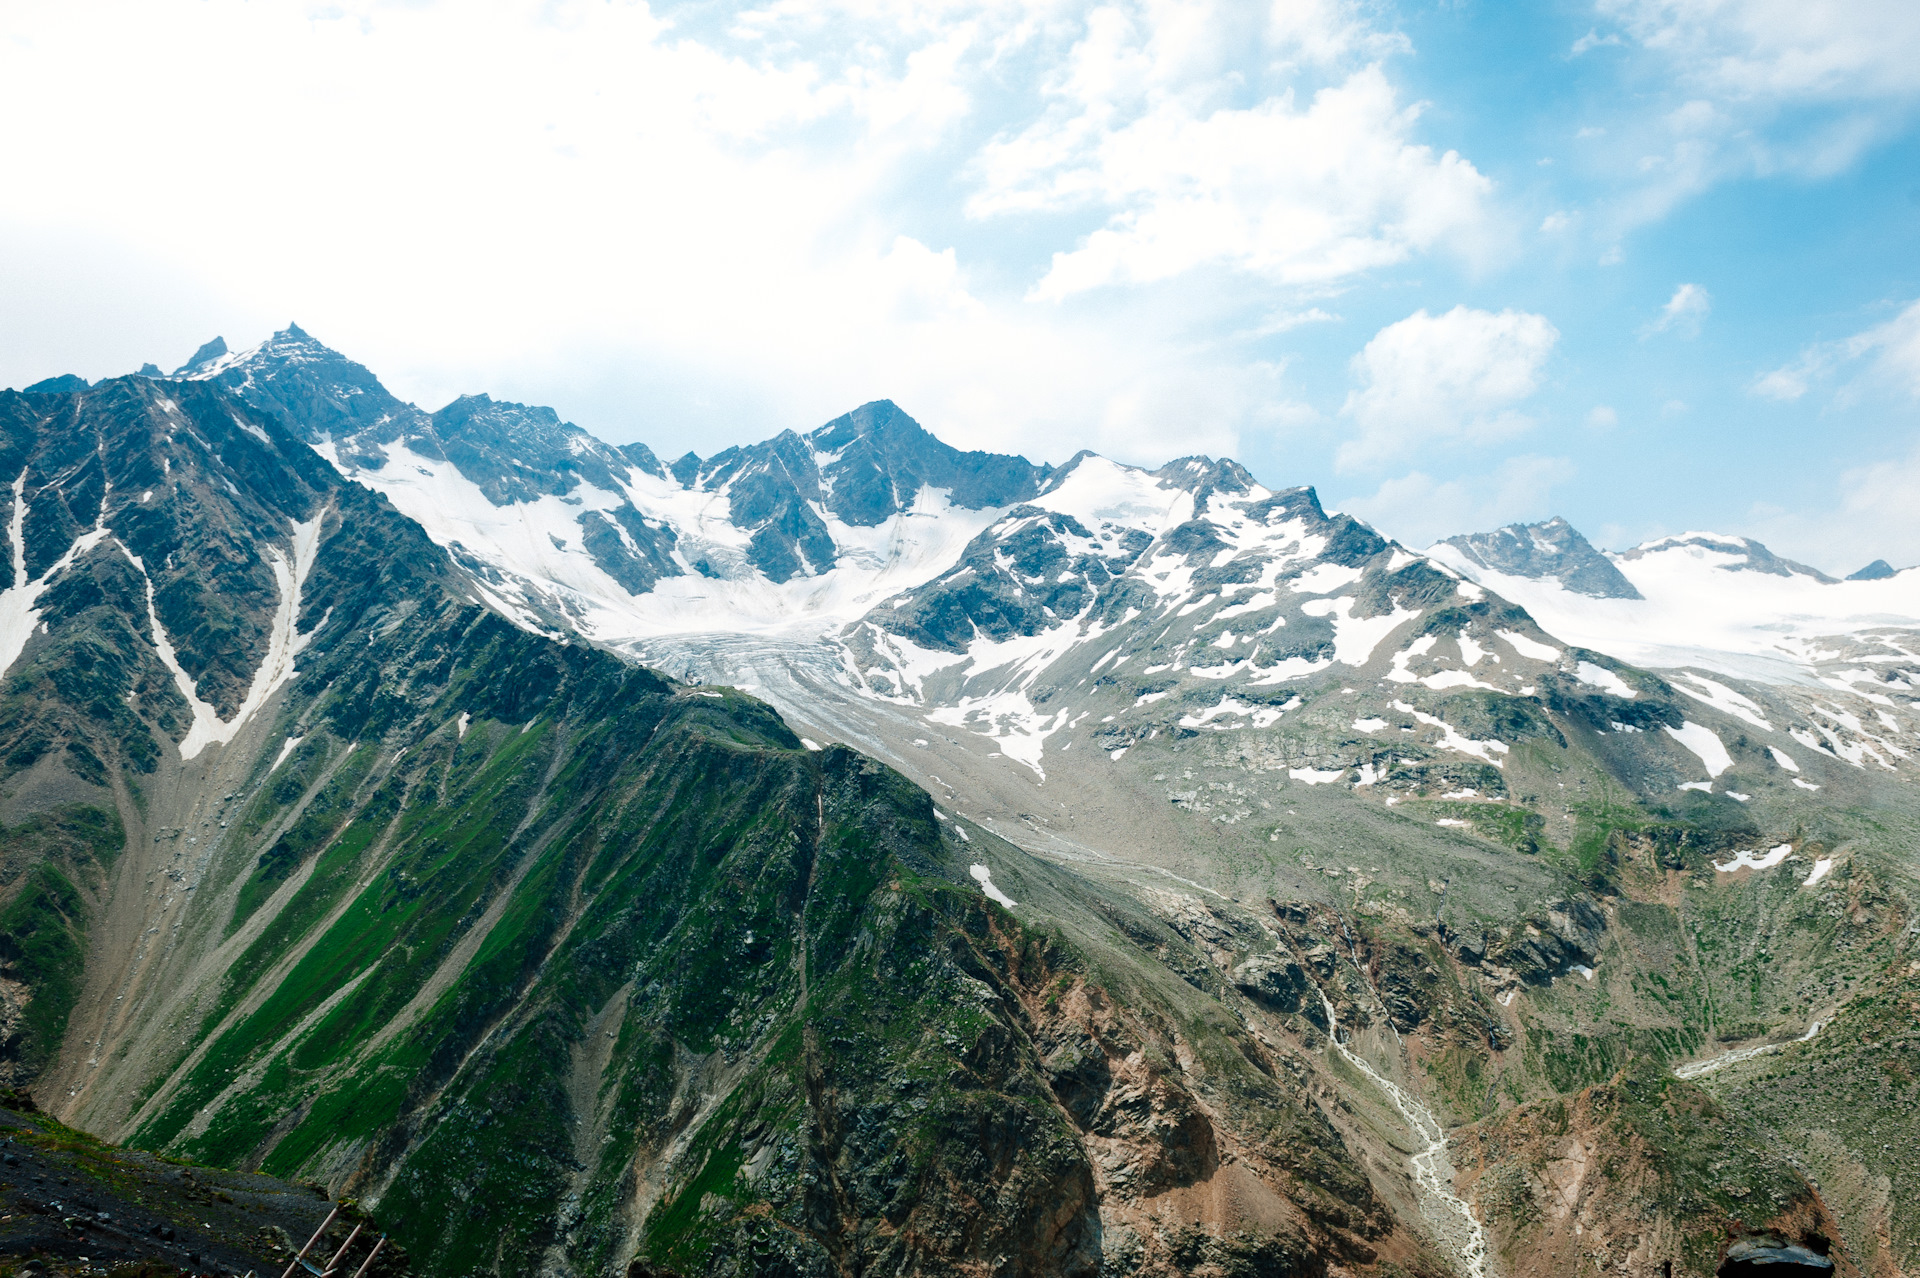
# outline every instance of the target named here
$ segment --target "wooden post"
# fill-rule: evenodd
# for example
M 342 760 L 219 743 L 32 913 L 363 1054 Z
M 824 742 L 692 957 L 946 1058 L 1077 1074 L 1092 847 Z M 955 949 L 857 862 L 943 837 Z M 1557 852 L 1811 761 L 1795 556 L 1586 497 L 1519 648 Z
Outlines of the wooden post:
M 366 1259 L 355 1273 L 352 1278 L 363 1278 L 375 1258 L 387 1239 L 384 1232 L 377 1241 Z
M 365 1226 L 357 1223 L 348 1238 L 325 1265 L 324 1273 L 332 1274 L 340 1261 Z
M 281 1278 L 290 1278 L 307 1253 L 320 1239 L 338 1214 L 339 1209 L 336 1205 L 304 1247 L 296 1255 L 283 1274 Z

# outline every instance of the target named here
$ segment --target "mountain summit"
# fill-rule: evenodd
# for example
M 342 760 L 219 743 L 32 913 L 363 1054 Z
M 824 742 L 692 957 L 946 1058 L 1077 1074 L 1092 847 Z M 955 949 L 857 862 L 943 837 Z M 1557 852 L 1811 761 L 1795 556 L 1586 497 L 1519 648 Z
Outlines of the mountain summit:
M 1565 520 L 1557 516 L 1543 523 L 1510 525 L 1491 533 L 1462 535 L 1447 539 L 1443 544 L 1457 548 L 1468 561 L 1484 569 L 1514 577 L 1556 580 L 1569 591 L 1597 598 L 1639 599 L 1643 597 L 1628 579 Z

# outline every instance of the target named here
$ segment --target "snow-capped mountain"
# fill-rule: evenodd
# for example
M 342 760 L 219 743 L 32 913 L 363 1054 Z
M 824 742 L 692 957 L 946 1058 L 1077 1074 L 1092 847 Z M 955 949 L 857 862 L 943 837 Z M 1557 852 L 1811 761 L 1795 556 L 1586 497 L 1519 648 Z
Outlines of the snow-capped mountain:
M 662 464 L 644 445 L 609 446 L 546 410 L 467 395 L 431 415 L 396 399 L 366 370 L 291 326 L 260 346 L 199 364 L 185 376 L 222 382 L 254 406 L 282 413 L 347 474 L 376 488 L 422 525 L 482 582 L 490 603 L 526 625 L 576 632 L 614 647 L 657 634 L 703 630 L 814 633 L 856 619 L 882 597 L 937 574 L 1003 508 L 1036 495 L 1050 472 L 1018 458 L 952 449 L 886 401 L 870 404 L 804 435 L 787 430 L 760 444 Z
M 1827 678 L 1825 667 L 1836 661 L 1891 666 L 1919 661 L 1910 648 L 1920 626 L 1920 570 L 1838 580 L 1805 565 L 1781 558 L 1751 539 L 1697 531 L 1658 539 L 1619 553 L 1598 554 L 1561 519 L 1544 524 L 1512 526 L 1490 534 L 1449 539 L 1428 549 L 1427 555 L 1523 606 L 1556 635 L 1627 661 L 1656 668 L 1697 666 L 1760 682 L 1813 686 Z M 1562 571 L 1551 552 L 1526 556 L 1500 553 L 1506 546 L 1563 546 L 1578 571 Z
M 476 596 L 529 630 L 579 636 L 686 677 L 735 684 L 769 697 L 806 730 L 856 742 L 933 785 L 970 786 L 997 796 L 989 806 L 1019 813 L 1026 784 L 1068 789 L 1158 734 L 1269 729 L 1334 685 L 1352 702 L 1334 740 L 1317 729 L 1281 771 L 1364 789 L 1393 774 L 1406 785 L 1438 759 L 1497 769 L 1529 729 L 1524 712 L 1501 732 L 1461 690 L 1496 695 L 1511 706 L 1562 696 L 1640 696 L 1618 664 L 1669 671 L 1695 716 L 1616 707 L 1594 717 L 1602 732 L 1663 726 L 1659 786 L 1743 794 L 1731 755 L 1700 709 L 1780 736 L 1767 762 L 1784 784 L 1799 752 L 1895 767 L 1920 745 L 1904 710 L 1905 626 L 1920 625 L 1920 572 L 1842 584 L 1743 540 L 1691 533 L 1609 556 L 1562 520 L 1451 539 L 1421 554 L 1393 544 L 1350 517 L 1325 514 L 1311 488 L 1268 490 L 1234 462 L 1184 457 L 1151 472 L 1083 453 L 1058 468 L 946 446 L 890 402 L 875 402 L 810 432 L 663 463 L 641 443 L 614 448 L 544 409 L 468 395 L 431 414 L 396 400 L 363 368 L 292 326 L 247 352 L 208 343 L 180 376 L 222 383 L 255 407 L 277 413 L 347 474 L 383 493 L 469 571 Z
M 1571 592 L 1597 598 L 1639 599 L 1638 592 L 1614 565 L 1564 519 L 1558 517 L 1534 525 L 1512 525 L 1491 533 L 1456 536 L 1441 543 L 1470 565 L 1482 571 L 1535 580 L 1554 580 Z
M 1791 743 L 1859 765 L 1896 769 L 1915 752 L 1920 705 L 1920 570 L 1858 574 L 1844 581 L 1776 555 L 1754 540 L 1703 532 L 1684 533 L 1595 558 L 1616 574 L 1632 593 L 1595 586 L 1605 581 L 1588 568 L 1583 576 L 1556 572 L 1551 558 L 1500 556 L 1497 547 L 1580 538 L 1563 520 L 1541 525 L 1518 525 L 1480 536 L 1454 538 L 1428 549 L 1433 559 L 1520 604 L 1556 636 L 1625 662 L 1666 672 L 1676 690 L 1733 715 L 1790 749 Z

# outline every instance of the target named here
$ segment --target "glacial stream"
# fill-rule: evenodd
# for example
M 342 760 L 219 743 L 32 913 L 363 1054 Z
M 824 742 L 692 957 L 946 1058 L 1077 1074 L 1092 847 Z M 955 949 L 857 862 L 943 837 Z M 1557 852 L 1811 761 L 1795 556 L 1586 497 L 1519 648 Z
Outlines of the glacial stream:
M 1691 1081 L 1717 1071 L 1729 1065 L 1779 1051 L 1790 1043 L 1765 1043 L 1757 1046 L 1730 1051 L 1709 1059 L 1677 1067 L 1673 1072 L 1677 1078 Z M 1814 1021 L 1801 1037 L 1790 1041 L 1795 1043 L 1806 1042 L 1816 1036 L 1822 1027 L 1822 1022 Z
M 1485 1231 L 1467 1203 L 1452 1191 L 1453 1172 L 1443 1129 L 1432 1113 L 1412 1094 L 1375 1071 L 1368 1063 L 1339 1040 L 1334 1010 L 1324 992 L 1320 992 L 1328 1023 L 1328 1037 L 1342 1057 L 1364 1074 L 1394 1103 L 1426 1147 L 1409 1160 L 1420 1192 L 1420 1206 L 1442 1247 L 1453 1255 L 1465 1278 L 1487 1278 L 1487 1242 Z

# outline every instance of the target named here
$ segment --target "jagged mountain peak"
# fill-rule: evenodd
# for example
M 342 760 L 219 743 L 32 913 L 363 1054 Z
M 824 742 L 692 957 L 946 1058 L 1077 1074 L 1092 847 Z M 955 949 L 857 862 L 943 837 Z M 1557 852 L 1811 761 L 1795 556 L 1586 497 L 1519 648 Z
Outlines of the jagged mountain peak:
M 1883 580 L 1896 576 L 1897 572 L 1885 559 L 1879 558 L 1848 576 L 1845 581 L 1868 581 Z
M 807 434 L 808 441 L 821 451 L 831 451 L 843 447 L 855 439 L 876 435 L 898 434 L 911 438 L 931 438 L 930 433 L 891 399 L 880 399 L 865 403 L 852 411 L 830 421 Z
M 222 353 L 208 360 L 194 362 L 173 374 L 176 378 L 219 382 L 253 407 L 277 415 L 299 438 L 312 445 L 335 444 L 337 460 L 350 469 L 385 465 L 385 446 L 426 429 L 426 414 L 392 395 L 370 370 L 292 325 L 247 350 Z
M 943 489 L 951 505 L 970 510 L 1009 505 L 1036 496 L 1052 468 L 1032 464 L 1023 457 L 954 448 L 930 432 L 890 400 L 878 400 L 830 422 L 805 436 L 821 472 L 826 507 L 850 526 L 873 527 L 913 505 L 922 488 Z
M 186 362 L 173 373 L 175 377 L 187 376 L 218 360 L 229 353 L 229 348 L 222 337 L 217 336 L 200 346 Z
M 1571 592 L 1597 598 L 1640 599 L 1639 591 L 1604 554 L 1598 551 L 1565 518 L 1557 516 L 1536 524 L 1512 524 L 1488 533 L 1455 536 L 1443 542 L 1475 566 L 1514 577 L 1555 580 Z

